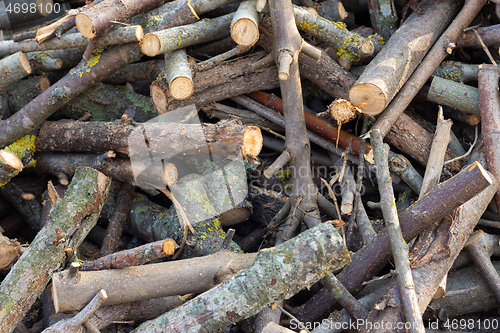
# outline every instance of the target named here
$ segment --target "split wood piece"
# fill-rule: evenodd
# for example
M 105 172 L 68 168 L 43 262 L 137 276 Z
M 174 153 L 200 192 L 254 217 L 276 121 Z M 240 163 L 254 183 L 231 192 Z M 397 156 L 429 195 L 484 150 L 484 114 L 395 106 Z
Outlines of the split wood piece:
M 173 255 L 178 246 L 173 239 L 168 239 L 146 244 L 129 250 L 126 250 L 103 256 L 103 257 L 93 261 L 88 261 L 82 264 L 80 268 L 81 271 L 91 271 L 111 269 L 116 269 L 140 265 L 151 261 Z
M 455 43 L 462 33 L 463 29 L 467 27 L 481 9 L 486 4 L 486 0 L 475 0 L 466 2 L 460 12 L 434 45 L 420 64 L 406 82 L 397 95 L 385 109 L 384 113 L 380 116 L 371 129 L 377 128 L 381 130 L 382 135 L 386 136 L 407 107 L 434 71 L 454 47 Z
M 140 43 L 142 52 L 150 57 L 189 46 L 214 40 L 229 35 L 229 25 L 234 15 L 233 13 L 209 20 L 202 20 L 198 22 L 182 26 L 145 34 Z
M 168 238 L 174 239 L 177 243 L 181 243 L 184 237 L 183 226 L 179 220 L 177 211 L 174 206 L 168 209 L 152 202 L 142 195 L 136 194 L 133 201 L 126 227 L 126 231 L 139 237 L 148 242 L 152 242 Z M 187 236 L 186 245 L 179 258 L 189 258 L 209 255 L 218 251 L 226 235 L 223 229 L 219 218 L 210 218 L 206 220 L 193 223 L 194 233 Z M 193 193 L 190 198 L 192 205 L 205 206 L 207 210 L 215 212 L 215 211 L 205 192 Z M 228 249 L 234 252 L 238 252 L 239 248 L 236 243 L 231 242 Z
M 406 157 L 400 154 L 397 154 L 390 157 L 389 164 L 391 171 L 395 173 L 405 181 L 416 194 L 420 194 L 422 185 L 423 178 L 418 172 L 411 164 Z
M 25 195 L 22 184 L 20 180 L 15 178 L 8 183 L 1 187 L 0 188 L 0 194 L 5 201 L 10 203 L 17 210 L 24 220 L 32 230 L 36 231 L 40 230 L 41 226 L 41 217 L 42 209 L 40 205 L 35 198 L 26 200 L 24 196 Z
M 444 162 L 444 159 L 447 147 L 450 140 L 450 135 L 451 127 L 453 124 L 451 120 L 444 120 L 441 106 L 438 115 L 437 123 L 427 165 L 425 171 L 419 195 L 420 198 L 431 189 L 433 189 L 439 183 Z
M 86 47 L 90 42 L 79 33 L 73 33 L 62 35 L 60 39 L 54 39 L 40 45 L 34 40 L 27 40 L 17 43 L 10 41 L 0 41 L 0 56 L 4 56 L 12 54 L 19 51 L 28 52 L 55 50 L 82 47 Z M 142 32 L 142 28 L 139 26 L 129 26 L 116 28 L 99 38 L 96 45 L 97 48 L 104 48 L 113 45 L 138 42 Z
M 436 223 L 455 209 L 469 200 L 495 182 L 490 175 L 480 164 L 476 162 L 445 182 L 438 184 L 438 186 L 408 208 L 398 213 L 402 231 L 406 241 L 413 239 L 429 227 Z M 361 289 L 363 281 L 368 280 L 380 271 L 390 259 L 390 245 L 387 232 L 384 228 L 377 236 L 374 242 L 364 247 L 353 255 L 351 263 L 342 270 L 337 276 L 341 283 L 346 287 L 349 292 L 354 293 Z M 303 321 L 314 321 L 322 315 L 331 310 L 335 302 L 326 290 L 322 290 L 303 305 L 297 308 L 292 312 Z M 455 196 L 449 196 L 450 190 L 458 194 Z M 428 214 L 418 213 L 424 211 Z
M 130 137 L 131 132 L 143 130 L 147 133 L 151 149 L 151 153 L 164 155 L 166 159 L 180 153 L 191 154 L 200 154 L 200 148 L 209 145 L 211 154 L 221 155 L 230 154 L 239 155 L 240 151 L 244 158 L 255 158 L 262 148 L 262 136 L 259 128 L 254 126 L 245 126 L 233 119 L 213 124 L 183 124 L 179 127 L 179 123 L 146 123 L 138 125 L 126 123 L 88 122 L 69 121 L 45 122 L 41 128 L 37 138 L 37 150 L 42 151 L 85 152 L 90 153 L 111 151 L 131 155 L 143 154 L 143 151 L 129 151 L 129 144 L 136 147 L 140 146 L 129 141 L 129 137 L 133 141 L 136 136 Z M 66 136 L 72 140 L 62 140 Z M 206 148 L 202 150 L 208 152 Z
M 28 0 L 24 1 L 18 0 L 7 0 L 2 3 L 1 8 L 3 13 L 0 16 L 0 29 L 7 30 L 11 30 L 16 29 L 16 25 L 19 25 L 19 23 L 31 21 L 45 17 L 51 14 L 54 7 L 52 0 Z
M 360 139 L 339 129 L 327 122 L 305 111 L 304 114 L 306 125 L 310 130 L 320 135 L 345 148 L 349 148 L 354 154 L 359 155 Z M 247 94 L 247 96 L 264 105 L 278 112 L 283 115 L 283 103 L 280 97 L 259 91 Z M 365 155 L 370 155 L 371 147 L 368 143 L 365 148 Z
M 471 235 L 468 240 L 464 247 L 467 252 L 473 260 L 476 266 L 479 270 L 483 278 L 487 283 L 498 302 L 500 302 L 500 277 L 491 262 L 490 257 L 487 252 L 485 248 L 483 248 L 481 243 L 479 240 L 483 230 L 479 230 Z
M 426 332 L 423 324 L 421 312 L 418 307 L 416 294 L 408 256 L 409 250 L 402 233 L 395 204 L 394 192 L 392 186 L 392 182 L 390 177 L 388 164 L 389 146 L 384 144 L 379 130 L 371 131 L 371 140 L 374 151 L 374 157 L 376 168 L 381 201 L 382 211 L 391 246 L 392 253 L 396 269 L 398 288 L 400 294 L 405 320 L 410 326 L 409 332 Z
M 423 14 L 415 10 L 394 34 L 376 57 L 369 64 L 349 92 L 350 101 L 355 105 L 359 105 L 362 112 L 368 115 L 373 116 L 382 112 L 405 83 L 445 28 L 453 18 L 458 6 L 457 1 L 449 0 L 436 2 L 428 0 L 418 6 Z
M 239 45 L 245 47 L 251 47 L 259 40 L 259 30 L 260 16 L 256 9 L 256 0 L 250 0 L 248 1 L 243 1 L 238 8 L 231 22 L 230 31 L 232 39 Z
M 240 272 L 230 279 L 204 293 L 196 298 L 152 321 L 146 322 L 132 332 L 137 333 L 155 332 L 167 329 L 174 332 L 201 331 L 199 330 L 214 331 L 227 327 L 232 323 L 254 315 L 264 307 L 274 304 L 291 297 L 301 290 L 307 288 L 324 276 L 327 272 L 340 268 L 348 262 L 348 253 L 340 237 L 334 228 L 328 223 L 323 223 L 311 229 L 276 247 L 259 252 L 252 266 Z M 288 259 L 284 261 L 285 255 Z
M 368 0 L 368 7 L 370 15 L 370 18 L 374 32 L 374 33 L 379 34 L 387 42 L 391 36 L 396 30 L 398 26 L 398 18 L 394 4 L 394 0 Z M 422 12 L 424 12 L 423 6 L 419 5 L 420 15 L 426 15 Z M 405 22 L 408 21 L 409 17 Z
M 6 87 L 18 81 L 24 77 L 31 73 L 32 70 L 29 62 L 25 54 L 21 52 L 18 52 L 0 60 L 0 71 L 2 74 L 0 78 L 0 91 Z
M 272 89 L 278 86 L 277 70 L 275 66 L 269 66 L 260 70 L 255 72 L 251 70 L 251 65 L 256 59 L 257 55 L 250 55 L 240 59 L 226 63 L 222 63 L 214 67 L 195 72 L 193 76 L 194 86 L 194 91 L 193 96 L 183 101 L 177 101 L 170 95 L 167 83 L 161 77 L 151 85 L 151 93 L 153 104 L 157 112 L 161 114 L 174 110 L 181 107 L 193 104 L 199 106 L 206 103 L 217 101 L 247 93 L 261 89 Z
M 301 7 L 294 6 L 293 10 L 296 24 L 299 29 L 320 39 L 336 50 L 340 65 L 348 70 L 351 65 L 359 63 L 371 57 L 375 54 L 379 52 L 382 47 L 383 42 L 381 36 L 371 36 L 367 38 L 347 30 L 343 24 L 337 24 L 321 17 Z
M 448 255 L 435 256 L 430 262 L 425 265 L 412 269 L 412 273 L 415 285 L 415 289 L 418 294 L 418 309 L 423 313 L 435 294 L 436 290 L 466 242 L 468 236 L 472 231 L 496 191 L 496 184 L 493 184 L 458 208 L 453 216 L 448 216 L 439 226 L 438 234 L 446 233 L 448 236 L 435 241 L 430 247 L 439 248 L 446 248 L 450 250 Z M 386 306 L 382 305 L 382 311 L 374 309 L 367 320 L 368 321 L 375 319 L 380 322 L 396 324 L 401 321 L 403 317 L 399 306 L 392 303 Z M 393 281 L 389 287 L 389 291 L 383 298 L 386 302 L 390 299 L 399 299 L 397 285 Z M 387 329 L 390 324 L 374 331 L 378 333 L 383 332 L 394 332 L 394 329 Z M 362 330 L 363 333 L 367 330 Z
M 483 27 L 478 27 L 476 30 L 484 44 L 487 46 L 494 46 L 500 43 L 499 32 L 500 34 L 500 24 Z M 463 48 L 482 49 L 483 47 L 479 41 L 474 31 L 466 31 L 457 42 L 457 48 Z
M 23 165 L 20 159 L 12 152 L 8 150 L 2 149 L 4 150 L 0 150 L 0 187 L 5 185 L 13 177 L 19 173 L 23 169 Z
M 308 56 L 301 53 L 299 55 L 299 63 L 301 75 L 309 79 L 334 98 L 339 98 L 348 99 L 348 92 L 351 86 L 355 83 L 356 79 L 354 75 L 344 69 L 325 52 L 322 49 L 320 60 L 315 60 Z M 269 18 L 264 17 L 261 21 L 259 28 L 260 32 L 259 45 L 269 52 L 272 52 L 272 41 L 271 22 Z
M 481 124 L 483 140 L 485 148 L 485 156 L 489 169 L 496 179 L 500 181 L 500 157 L 499 152 L 500 136 L 498 132 L 500 128 L 500 100 L 498 88 L 498 84 L 500 73 L 498 66 L 482 64 L 479 68 L 479 82 L 478 80 L 480 105 L 482 121 Z M 498 213 L 500 211 L 500 189 L 495 198 Z
M 172 97 L 177 100 L 184 100 L 188 98 L 193 94 L 194 88 L 192 77 L 192 71 L 188 61 L 185 48 L 169 52 L 165 54 L 165 75 L 162 77 L 168 82 L 169 92 Z
M 101 306 L 105 303 L 108 298 L 106 291 L 102 288 L 83 309 L 75 316 L 70 319 L 60 321 L 44 330 L 42 333 L 56 333 L 77 332 L 81 330 L 83 325 L 88 326 L 84 324 L 98 309 Z
M 159 0 L 137 1 L 130 0 L 129 1 L 114 0 L 110 1 L 104 1 L 94 6 L 90 6 L 75 17 L 75 24 L 77 28 L 84 37 L 91 39 L 106 32 L 117 22 L 123 22 L 136 15 L 154 8 L 157 7 L 165 1 Z
M 480 235 L 480 239 L 476 240 L 476 242 L 479 242 L 486 251 L 489 257 L 494 256 L 500 256 L 500 235 L 495 235 L 482 232 Z M 463 267 L 472 261 L 471 257 L 468 255 L 467 251 L 462 251 L 459 255 L 455 260 L 451 269 L 452 271 L 459 269 Z M 481 218 L 478 223 L 479 225 L 481 222 Z
M 120 158 L 108 159 L 103 156 L 95 154 L 59 153 L 38 153 L 35 171 L 40 175 L 50 174 L 56 176 L 60 182 L 64 182 L 64 180 L 72 177 L 78 167 L 93 167 L 107 176 L 115 180 L 128 183 L 135 186 L 136 185 L 133 172 L 131 168 L 130 160 Z
M 423 127 L 410 117 L 403 113 L 398 119 L 386 137 L 387 142 L 392 146 L 409 155 L 414 158 L 417 162 L 423 166 L 426 166 L 429 160 L 429 154 L 431 149 L 432 139 L 433 135 L 425 130 Z M 455 161 L 444 166 L 453 173 L 457 172 L 461 169 L 460 165 L 460 161 Z M 449 148 L 446 152 L 445 160 L 447 161 L 453 158 L 457 157 Z
M 76 279 L 71 278 L 69 270 L 62 271 L 54 274 L 52 289 L 54 304 L 56 312 L 60 312 L 78 310 L 84 307 L 93 296 L 96 290 L 103 289 L 107 290 L 108 298 L 103 305 L 109 305 L 162 297 L 188 294 L 202 293 L 228 278 L 238 271 L 250 266 L 257 254 L 238 254 L 227 251 L 222 251 L 202 258 L 195 258 L 155 264 L 129 267 L 125 269 L 118 269 L 95 271 L 79 271 Z M 80 295 L 76 299 L 74 295 Z M 128 290 L 127 294 L 122 292 Z
M 27 246 L 22 246 L 19 242 L 10 240 L 7 236 L 6 238 L 0 231 L 0 271 L 7 270 L 11 268 L 14 264 L 21 256 L 27 250 Z
M 481 112 L 479 106 L 479 92 L 477 88 L 434 76 L 431 84 L 425 95 L 427 100 L 441 105 L 445 105 L 469 114 L 472 114 L 480 116 Z
M 47 224 L 32 242 L 28 250 L 12 268 L 10 272 L 0 286 L 1 293 L 5 296 L 0 300 L 0 327 L 2 332 L 11 332 L 24 316 L 41 293 L 50 279 L 51 275 L 64 261 L 66 254 L 64 250 L 68 247 L 77 248 L 96 223 L 105 200 L 110 182 L 107 177 L 95 170 L 88 168 L 78 168 L 64 199 L 59 200 L 56 207 L 52 209 Z M 17 285 L 15 289 L 11 289 L 11 285 Z
M 100 255 L 101 257 L 109 255 L 115 252 L 130 210 L 130 206 L 134 192 L 134 187 L 127 183 L 122 183 L 117 196 L 113 214 L 112 215 L 109 220 L 107 229 L 106 236 L 101 246 Z
M 470 65 L 455 61 L 443 61 L 432 74 L 436 76 L 449 80 L 452 80 L 456 82 L 462 82 L 477 81 L 478 75 L 478 65 Z
M 493 310 L 498 308 L 499 304 L 481 273 L 475 266 L 469 266 L 449 273 L 447 288 L 447 292 L 442 298 L 434 300 L 428 306 L 436 311 L 440 311 L 444 310 L 447 316 L 454 317 L 472 313 Z M 500 260 L 492 263 L 499 275 L 500 273 Z
M 279 132 L 283 132 L 285 130 L 280 126 L 251 111 L 232 107 L 223 104 L 217 103 L 210 103 L 202 106 L 201 109 L 210 119 L 216 118 L 220 120 L 229 119 L 234 116 L 238 117 L 239 120 L 245 125 L 252 125 L 260 127 L 262 129 L 271 130 Z M 270 149 L 270 145 L 266 146 L 266 139 L 271 137 L 263 135 L 264 141 L 264 146 Z M 281 152 L 283 149 L 282 147 L 279 151 Z M 330 161 L 326 164 L 329 165 Z
M 51 39 L 55 37 L 60 38 L 62 34 L 70 29 L 75 26 L 75 15 L 70 15 L 68 14 L 53 23 L 41 27 L 37 29 L 33 38 L 40 44 L 44 43 L 47 40 Z M 101 1 L 93 1 L 93 3 L 99 2 Z

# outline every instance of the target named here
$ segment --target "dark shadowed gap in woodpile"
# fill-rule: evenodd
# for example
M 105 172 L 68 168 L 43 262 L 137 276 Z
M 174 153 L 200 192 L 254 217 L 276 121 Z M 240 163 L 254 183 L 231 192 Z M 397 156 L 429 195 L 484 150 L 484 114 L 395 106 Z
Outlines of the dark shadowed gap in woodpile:
M 120 0 L 96 1 L 0 0 L 0 332 L 226 332 L 342 332 L 345 326 L 356 332 L 441 332 L 445 329 L 464 332 L 497 332 L 499 328 L 500 189 L 499 121 L 500 5 L 497 1 L 367 0 L 254 0 L 232 3 L 228 0 Z

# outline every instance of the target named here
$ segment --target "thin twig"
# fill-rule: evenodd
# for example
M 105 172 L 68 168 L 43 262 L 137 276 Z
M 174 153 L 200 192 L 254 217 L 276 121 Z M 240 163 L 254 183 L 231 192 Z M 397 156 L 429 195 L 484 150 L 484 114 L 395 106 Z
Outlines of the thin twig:
M 478 127 L 476 124 L 475 129 L 475 138 L 474 142 L 470 147 L 468 151 L 464 154 L 460 156 L 454 158 L 445 162 L 444 165 L 455 162 L 456 161 L 468 156 L 472 151 L 474 147 L 476 144 L 478 137 Z
M 492 63 L 492 64 L 497 66 L 497 64 L 495 60 L 493 58 L 490 52 L 484 43 L 482 39 L 478 33 L 476 29 L 473 29 L 474 32 L 481 45 L 483 49 L 487 55 L 489 59 Z

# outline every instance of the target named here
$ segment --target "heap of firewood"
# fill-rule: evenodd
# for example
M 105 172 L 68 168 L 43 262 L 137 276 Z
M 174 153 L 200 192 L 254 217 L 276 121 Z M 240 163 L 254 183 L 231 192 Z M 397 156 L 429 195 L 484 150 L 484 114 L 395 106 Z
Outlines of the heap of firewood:
M 280 332 L 379 332 L 498 331 L 500 298 L 500 213 L 500 108 L 499 88 L 500 2 L 481 0 L 324 0 L 252 0 L 233 2 L 226 0 L 107 0 L 58 2 L 51 0 L 2 0 L 0 10 L 0 332 Z

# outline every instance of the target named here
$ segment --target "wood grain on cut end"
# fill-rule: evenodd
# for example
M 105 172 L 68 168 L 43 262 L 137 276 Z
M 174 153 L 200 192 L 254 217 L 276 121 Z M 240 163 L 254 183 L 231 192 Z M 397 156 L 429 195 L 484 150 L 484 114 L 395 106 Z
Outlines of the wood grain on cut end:
M 339 15 L 342 20 L 346 19 L 348 17 L 348 13 L 343 4 L 339 1 L 337 4 L 337 7 Z
M 480 123 L 481 121 L 481 116 L 477 115 L 467 115 L 467 122 L 472 126 L 474 126 Z
M 44 17 L 50 15 L 52 12 L 54 7 L 53 5 L 53 1 L 51 0 L 36 0 L 36 8 L 39 13 Z
M 162 245 L 162 252 L 166 255 L 168 256 L 173 255 L 178 247 L 177 243 L 173 240 L 173 239 L 169 238 L 165 240 Z
M 78 30 L 82 35 L 83 36 L 89 39 L 91 39 L 95 37 L 95 32 L 94 25 L 91 19 L 86 15 L 82 13 L 80 13 L 76 16 L 75 20 L 75 24 Z
M 245 207 L 237 207 L 221 213 L 220 217 L 221 223 L 222 226 L 226 227 L 234 225 L 242 222 L 248 219 L 251 214 L 251 210 Z
M 27 74 L 30 74 L 32 70 L 31 67 L 31 66 L 26 56 L 23 52 L 19 52 L 19 60 L 23 69 L 25 70 Z
M 160 44 L 160 39 L 156 35 L 152 33 L 147 33 L 149 34 L 144 35 L 140 43 L 141 49 L 144 54 L 151 57 L 155 56 L 159 54 L 161 45 Z
M 247 47 L 252 46 L 258 41 L 259 37 L 259 32 L 258 27 L 253 20 L 246 18 L 242 18 L 237 21 L 231 26 L 231 37 L 238 45 Z
M 138 41 L 141 41 L 143 39 L 144 35 L 144 31 L 142 27 L 143 26 L 138 25 L 136 28 L 135 33 L 135 35 Z
M 243 136 L 243 141 L 242 152 L 244 157 L 248 157 L 253 158 L 257 157 L 261 150 L 263 146 L 263 138 L 260 129 L 256 126 L 249 126 L 246 130 Z
M 41 92 L 43 92 L 48 89 L 51 85 L 50 80 L 45 76 L 41 76 L 39 80 L 39 85 Z
M 341 209 L 342 214 L 349 215 L 352 213 L 353 208 L 353 204 L 349 203 L 345 203 L 347 204 L 342 204 L 340 209 Z
M 13 153 L 7 150 L 0 150 L 0 161 L 5 165 L 9 167 L 13 170 L 16 170 L 21 171 L 23 167 L 21 160 Z
M 183 76 L 179 76 L 171 82 L 169 87 L 169 91 L 173 98 L 177 100 L 184 100 L 188 98 L 193 94 L 194 90 L 194 85 L 192 79 L 188 77 Z
M 349 94 L 349 98 L 353 105 L 359 107 L 362 112 L 370 116 L 376 115 L 382 112 L 386 106 L 386 97 L 382 90 L 377 86 L 371 83 L 361 83 L 355 85 L 350 89 Z
M 162 88 L 154 82 L 151 84 L 150 91 L 152 102 L 153 105 L 155 109 L 160 115 L 166 113 L 167 109 L 167 98 Z
M 163 171 L 163 180 L 164 184 L 168 186 L 172 186 L 176 184 L 178 179 L 178 174 L 176 166 L 172 163 L 168 163 L 164 166 Z
M 368 41 L 370 42 L 366 42 L 361 45 L 361 50 L 364 55 L 368 57 L 369 56 L 373 55 L 375 48 L 372 41 Z

